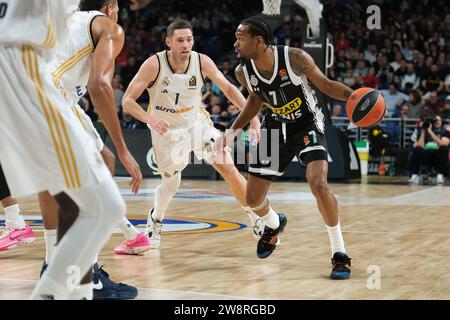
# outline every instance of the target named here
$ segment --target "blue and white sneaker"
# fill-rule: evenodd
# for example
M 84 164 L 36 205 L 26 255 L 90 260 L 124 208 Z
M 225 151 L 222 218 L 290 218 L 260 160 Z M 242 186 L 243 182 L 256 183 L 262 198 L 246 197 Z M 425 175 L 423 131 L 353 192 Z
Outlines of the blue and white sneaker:
M 334 280 L 343 280 L 348 279 L 350 278 L 351 268 L 351 258 L 348 257 L 345 253 L 337 252 L 336 252 L 333 256 L 331 260 L 332 262 L 332 271 L 330 275 L 330 278 Z
M 287 223 L 287 219 L 285 215 L 281 213 L 278 213 L 280 223 L 278 228 L 274 230 L 266 226 L 262 235 L 257 244 L 257 257 L 261 259 L 266 258 L 271 255 L 274 250 L 276 249 L 278 241 L 278 235 L 283 232 Z
M 138 292 L 137 288 L 132 286 L 121 283 L 116 283 L 109 279 L 109 274 L 100 267 L 95 263 L 93 267 L 93 300 L 127 300 L 136 298 L 138 296 Z

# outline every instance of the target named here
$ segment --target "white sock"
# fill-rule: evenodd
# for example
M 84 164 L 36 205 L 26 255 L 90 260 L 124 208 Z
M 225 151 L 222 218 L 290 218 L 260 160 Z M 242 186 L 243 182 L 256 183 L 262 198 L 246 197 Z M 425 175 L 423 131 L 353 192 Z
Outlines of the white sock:
M 148 219 L 150 219 L 150 217 L 153 221 L 157 221 L 162 222 L 164 219 L 164 212 L 162 211 L 157 211 L 154 209 L 153 209 L 149 211 L 148 215 Z
M 251 221 L 251 225 L 254 226 L 255 226 L 257 220 L 261 218 L 253 212 L 250 207 L 246 206 L 241 206 L 248 215 Z
M 280 224 L 279 217 L 277 213 L 269 206 L 269 211 L 265 216 L 261 217 L 262 220 L 266 226 L 274 230 L 278 228 Z
M 331 227 L 327 225 L 326 226 L 329 236 L 331 245 L 332 255 L 337 252 L 346 253 L 344 246 L 344 242 L 341 230 L 340 223 L 338 222 L 337 226 Z
M 44 229 L 44 234 L 46 249 L 46 256 L 45 260 L 47 264 L 49 264 L 53 255 L 54 251 L 56 250 L 57 240 L 57 230 L 55 229 Z
M 67 299 L 70 300 L 92 300 L 93 298 L 93 282 L 86 284 L 81 284 L 78 289 L 74 289 L 70 294 Z
M 15 229 L 24 229 L 26 226 L 25 222 L 22 215 L 21 216 L 19 205 L 15 204 L 8 207 L 4 208 L 5 213 L 7 218 L 5 226 L 11 227 Z
M 123 217 L 118 224 L 119 227 L 126 238 L 127 240 L 131 240 L 136 239 L 137 235 L 138 237 L 139 232 L 133 225 L 126 217 Z

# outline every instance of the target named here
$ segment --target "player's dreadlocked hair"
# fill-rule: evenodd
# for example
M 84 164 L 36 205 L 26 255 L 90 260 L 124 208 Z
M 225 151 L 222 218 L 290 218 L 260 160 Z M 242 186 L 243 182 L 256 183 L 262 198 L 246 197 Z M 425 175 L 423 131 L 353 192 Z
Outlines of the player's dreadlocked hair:
M 247 25 L 249 27 L 249 31 L 250 33 L 253 37 L 257 36 L 261 36 L 264 40 L 266 44 L 266 46 L 268 46 L 272 44 L 272 31 L 270 25 L 263 19 L 259 17 L 255 16 L 242 20 L 241 24 L 243 25 Z
M 112 1 L 118 1 L 116 0 L 82 0 L 80 1 L 79 10 L 82 11 L 86 11 L 99 10 L 105 6 L 111 3 L 115 3 Z

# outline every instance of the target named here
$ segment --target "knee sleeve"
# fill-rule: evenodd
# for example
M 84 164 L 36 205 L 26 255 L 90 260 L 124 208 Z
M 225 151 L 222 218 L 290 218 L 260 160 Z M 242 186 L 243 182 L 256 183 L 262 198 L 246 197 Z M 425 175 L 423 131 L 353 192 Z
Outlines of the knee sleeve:
M 157 216 L 153 217 L 159 220 L 162 220 L 165 211 L 169 203 L 177 191 L 179 187 L 181 180 L 181 173 L 177 173 L 169 177 L 163 176 L 161 184 L 157 188 L 155 192 L 154 210 L 156 215 Z
M 177 173 L 169 177 L 163 177 L 162 180 L 160 187 L 164 190 L 164 192 L 171 194 L 175 194 L 177 191 L 180 185 L 181 179 L 181 173 Z
M 11 196 L 10 192 L 6 179 L 5 175 L 4 175 L 2 167 L 0 165 L 0 200 L 2 200 L 10 196 Z

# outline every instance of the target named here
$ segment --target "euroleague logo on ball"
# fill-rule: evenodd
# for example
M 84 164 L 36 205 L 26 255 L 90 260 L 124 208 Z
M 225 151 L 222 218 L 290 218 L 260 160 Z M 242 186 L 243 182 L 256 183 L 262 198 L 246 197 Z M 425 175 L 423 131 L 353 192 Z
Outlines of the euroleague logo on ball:
M 351 94 L 346 104 L 346 113 L 349 120 L 358 127 L 370 127 L 379 124 L 384 116 L 386 109 L 384 98 L 378 91 L 372 88 L 364 87 L 356 90 Z
M 360 111 L 364 111 L 365 110 L 369 107 L 370 101 L 370 100 L 368 97 L 362 104 L 359 108 Z

